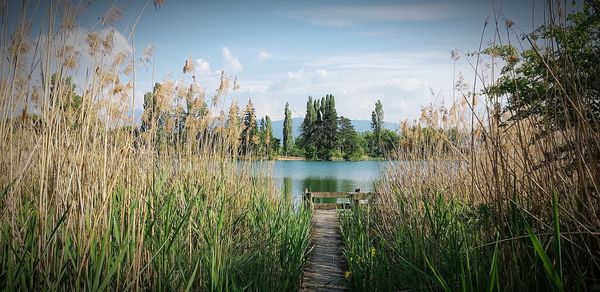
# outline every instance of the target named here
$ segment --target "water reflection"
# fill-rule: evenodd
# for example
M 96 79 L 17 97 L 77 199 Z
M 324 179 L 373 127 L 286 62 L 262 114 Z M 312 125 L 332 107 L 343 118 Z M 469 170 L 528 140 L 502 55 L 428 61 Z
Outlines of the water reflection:
M 293 193 L 292 182 L 292 178 L 288 176 L 283 178 L 283 189 L 282 187 L 283 194 L 285 198 L 285 201 L 289 203 L 290 202 L 292 201 Z
M 344 192 L 353 191 L 358 188 L 362 191 L 369 191 L 373 190 L 373 183 L 379 176 L 379 172 L 384 162 L 376 161 L 367 161 L 353 162 L 339 161 L 335 162 L 313 161 L 275 161 L 273 167 L 273 177 L 275 182 L 279 184 L 282 194 L 288 202 L 291 201 L 295 203 L 299 202 L 304 189 L 312 191 L 329 192 L 340 191 Z

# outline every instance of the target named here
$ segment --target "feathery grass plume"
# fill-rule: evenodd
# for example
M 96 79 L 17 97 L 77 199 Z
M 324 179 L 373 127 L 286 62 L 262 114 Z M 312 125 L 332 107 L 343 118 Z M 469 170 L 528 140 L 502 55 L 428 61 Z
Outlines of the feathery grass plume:
M 105 35 L 102 41 L 102 46 L 104 50 L 103 50 L 105 55 L 111 53 L 114 45 L 114 36 L 115 30 L 111 28 Z
M 98 51 L 98 47 L 100 43 L 100 38 L 98 33 L 96 32 L 89 32 L 86 37 L 86 39 L 88 46 L 90 56 L 94 57 Z
M 212 106 L 216 106 L 219 102 L 222 97 L 227 93 L 231 86 L 231 80 L 229 76 L 226 76 L 224 71 L 221 71 L 220 78 L 220 83 L 218 89 L 217 89 L 215 94 L 212 99 Z
M 162 7 L 162 6 L 166 5 L 167 0 L 154 0 L 154 5 L 157 9 Z
M 77 25 L 76 23 L 77 19 L 81 12 L 82 7 L 79 5 L 75 6 L 67 1 L 59 1 L 59 7 L 58 11 L 61 13 L 60 17 L 62 21 L 61 26 L 61 30 L 68 32 L 74 31 Z
M 140 62 L 143 67 L 144 65 L 144 68 L 148 69 L 149 64 L 152 63 L 152 58 L 153 60 L 155 47 L 154 45 L 149 45 L 149 46 L 145 48 L 141 57 L 140 58 Z
M 114 48 L 119 32 L 114 29 L 102 36 L 100 31 L 90 31 L 85 39 L 49 38 L 39 44 L 37 57 L 43 72 L 42 78 L 22 83 L 16 79 L 34 74 L 30 66 L 13 66 L 23 60 L 29 49 L 21 45 L 29 41 L 25 19 L 32 18 L 27 9 L 18 9 L 20 14 L 10 19 L 16 30 L 0 29 L 0 39 L 10 39 L 11 49 L 3 47 L 1 61 L 14 65 L 0 71 L 0 138 L 0 187 L 0 250 L 10 252 L 0 252 L 0 290 L 179 290 L 184 287 L 195 290 L 234 290 L 241 287 L 251 290 L 297 290 L 304 256 L 309 247 L 310 214 L 305 210 L 296 211 L 279 199 L 278 192 L 267 176 L 237 162 L 237 140 L 229 145 L 226 137 L 216 135 L 214 127 L 224 124 L 206 104 L 203 90 L 196 83 L 175 85 L 172 80 L 162 81 L 146 96 L 141 126 L 133 124 L 126 114 L 135 89 L 132 78 L 123 74 L 129 66 L 129 52 Z M 48 18 L 49 34 L 63 36 L 74 28 L 70 18 L 63 22 L 53 1 Z M 91 58 L 90 62 L 73 62 L 77 47 L 87 47 Z M 70 72 L 87 72 L 83 84 L 74 84 Z M 219 88 L 223 98 L 230 86 L 225 79 Z M 239 122 L 232 131 L 239 137 Z M 115 21 L 104 16 L 105 25 Z M 26 0 L 14 5 L 30 5 Z
M 437 289 L 470 291 L 487 290 L 593 290 L 600 285 L 599 229 L 598 212 L 600 205 L 598 183 L 600 168 L 598 119 L 586 99 L 597 99 L 597 57 L 598 42 L 590 41 L 599 31 L 598 11 L 574 6 L 571 16 L 557 14 L 558 4 L 549 1 L 547 22 L 532 35 L 525 35 L 531 45 L 518 51 L 510 44 L 500 43 L 504 35 L 488 48 L 469 56 L 481 59 L 474 67 L 475 78 L 484 82 L 482 92 L 469 92 L 459 71 L 454 86 L 456 97 L 450 107 L 448 128 L 438 119 L 444 116 L 444 108 L 433 105 L 423 106 L 420 121 L 401 123 L 400 161 L 393 161 L 376 187 L 379 197 L 367 207 L 358 206 L 342 218 L 341 227 L 352 278 L 348 285 L 355 290 L 402 290 Z M 505 63 L 500 75 L 493 78 L 492 64 L 499 59 Z M 378 251 L 374 258 L 369 255 L 371 245 Z M 505 24 L 507 31 L 515 24 L 508 20 Z M 503 29 L 497 28 L 494 33 L 499 34 Z M 490 64 L 486 70 L 482 63 Z
M 233 83 L 233 87 L 232 90 L 238 90 L 240 89 L 240 85 L 236 76 Z
M 100 19 L 100 22 L 104 25 L 111 25 L 119 21 L 122 17 L 124 12 L 124 8 L 121 6 L 115 5 L 113 4 L 105 13 Z
M 189 73 L 194 71 L 194 63 L 191 57 L 186 60 L 186 61 L 183 68 L 183 72 L 184 74 Z

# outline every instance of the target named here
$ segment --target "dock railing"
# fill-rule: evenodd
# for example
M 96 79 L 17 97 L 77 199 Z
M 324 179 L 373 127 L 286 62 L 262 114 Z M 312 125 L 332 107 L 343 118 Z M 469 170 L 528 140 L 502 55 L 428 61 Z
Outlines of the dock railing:
M 312 209 L 327 210 L 348 208 L 351 205 L 356 205 L 364 201 L 368 202 L 374 198 L 377 194 L 373 192 L 361 192 L 359 188 L 352 192 L 315 192 L 304 189 L 303 199 L 305 206 Z M 335 199 L 335 202 L 321 202 L 322 199 Z M 346 199 L 341 202 L 337 199 Z

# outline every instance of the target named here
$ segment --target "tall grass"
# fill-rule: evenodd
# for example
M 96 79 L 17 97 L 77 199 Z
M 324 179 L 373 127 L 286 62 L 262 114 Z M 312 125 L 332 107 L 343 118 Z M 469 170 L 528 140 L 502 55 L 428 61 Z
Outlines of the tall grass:
M 215 97 L 206 97 L 187 62 L 180 82 L 165 80 L 154 94 L 152 107 L 144 113 L 145 129 L 130 125 L 134 105 L 135 73 L 140 64 L 132 52 L 114 44 L 123 40 L 132 44 L 133 27 L 123 36 L 109 26 L 123 13 L 114 5 L 83 38 L 75 38 L 77 17 L 83 7 L 53 2 L 47 5 L 24 1 L 9 4 L 2 14 L 0 77 L 0 140 L 0 274 L 0 290 L 212 290 L 296 290 L 309 240 L 310 214 L 303 210 L 296 211 L 281 198 L 266 173 L 239 164 L 236 150 L 239 134 L 238 123 L 227 124 L 223 114 L 216 115 L 219 103 L 237 84 L 224 74 Z M 180 128 L 163 118 L 181 111 L 184 102 L 188 116 Z M 32 19 L 45 15 L 42 31 L 37 36 L 31 33 Z M 67 76 L 84 76 L 76 88 Z M 154 1 L 158 8 L 165 1 Z M 153 58 L 144 56 L 142 61 L 147 62 Z
M 405 124 L 402 130 L 403 140 L 398 150 L 401 163 L 392 163 L 377 188 L 380 196 L 371 206 L 356 209 L 342 218 L 342 230 L 346 245 L 345 253 L 350 266 L 349 286 L 357 290 L 501 290 L 597 290 L 600 286 L 600 225 L 598 221 L 598 170 L 599 137 L 597 112 L 586 99 L 597 98 L 597 84 L 583 82 L 587 77 L 576 71 L 577 66 L 598 62 L 597 55 L 584 58 L 556 45 L 555 39 L 570 22 L 565 19 L 567 10 L 560 2 L 548 1 L 548 23 L 558 28 L 540 40 L 524 37 L 531 49 L 525 57 L 541 61 L 548 85 L 545 89 L 533 88 L 513 92 L 511 96 L 499 96 L 489 91 L 481 96 L 458 81 L 456 95 L 463 100 L 456 100 L 450 109 L 433 106 L 424 108 L 421 120 L 416 124 Z M 512 21 L 506 21 L 506 28 L 498 26 L 500 18 L 495 16 L 497 41 L 490 49 L 471 53 L 476 82 L 485 82 L 482 87 L 490 88 L 498 84 L 494 76 L 495 62 L 506 56 L 501 50 L 504 44 L 499 41 L 515 33 Z M 547 105 L 554 101 L 556 112 L 541 112 L 542 116 L 511 120 L 517 113 L 512 109 L 501 111 L 508 99 L 531 98 L 543 97 Z M 520 76 L 514 67 L 507 67 L 502 74 L 517 84 Z M 589 8 L 590 21 L 597 21 L 597 10 Z M 504 61 L 510 64 L 519 54 L 511 54 Z M 558 53 L 561 62 L 550 62 Z M 566 119 L 560 113 L 575 114 Z

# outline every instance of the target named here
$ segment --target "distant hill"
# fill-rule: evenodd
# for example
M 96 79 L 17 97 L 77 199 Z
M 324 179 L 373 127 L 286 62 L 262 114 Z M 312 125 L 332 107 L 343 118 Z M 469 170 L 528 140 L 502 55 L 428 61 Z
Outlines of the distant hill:
M 371 120 L 352 120 L 352 124 L 357 132 L 363 132 L 371 130 Z M 282 139 L 283 135 L 283 120 L 272 121 L 273 131 L 273 136 L 277 138 Z M 300 136 L 300 129 L 304 118 L 293 118 L 292 121 L 293 130 L 292 132 L 294 137 Z M 386 128 L 394 131 L 398 129 L 398 123 L 384 122 L 384 128 Z

